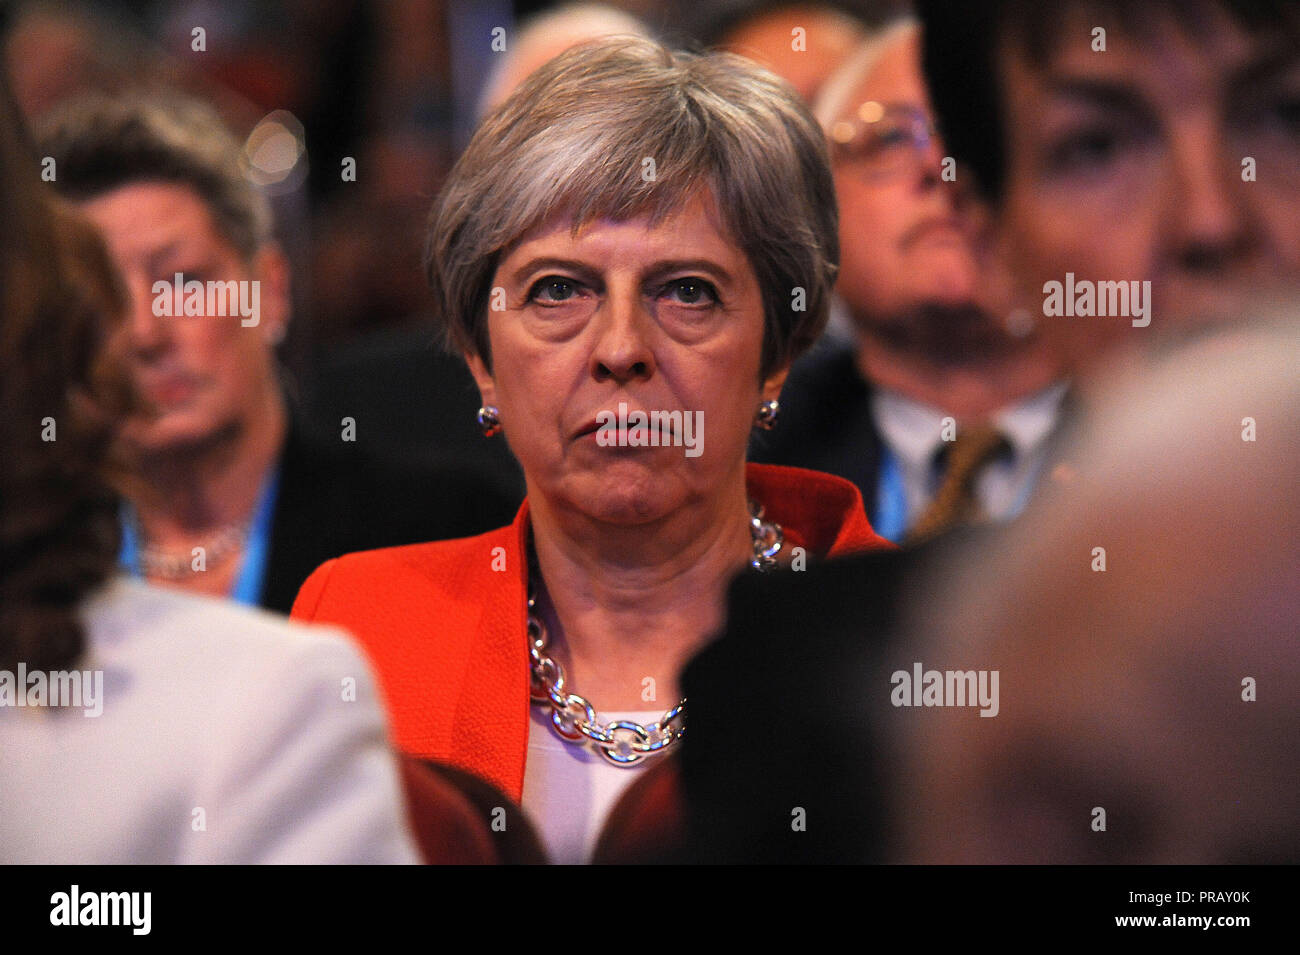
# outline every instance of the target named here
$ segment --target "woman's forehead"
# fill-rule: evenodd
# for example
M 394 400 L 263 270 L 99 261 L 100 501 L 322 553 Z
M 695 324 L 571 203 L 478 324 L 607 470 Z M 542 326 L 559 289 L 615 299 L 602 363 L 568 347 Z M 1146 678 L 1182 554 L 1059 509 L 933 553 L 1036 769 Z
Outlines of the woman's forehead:
M 664 237 L 691 238 L 734 248 L 736 244 L 711 188 L 700 186 L 678 197 L 675 202 L 635 209 L 618 214 L 611 210 L 588 210 L 584 217 L 570 204 L 523 232 L 500 253 L 502 262 L 520 250 L 543 244 L 577 245 L 597 234 L 631 230 Z

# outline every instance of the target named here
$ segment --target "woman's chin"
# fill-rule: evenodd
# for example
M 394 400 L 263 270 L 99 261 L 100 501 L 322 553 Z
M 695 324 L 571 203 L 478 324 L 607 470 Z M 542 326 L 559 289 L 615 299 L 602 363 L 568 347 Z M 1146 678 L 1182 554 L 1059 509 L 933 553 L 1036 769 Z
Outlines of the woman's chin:
M 567 507 L 580 512 L 593 520 L 613 524 L 639 525 L 661 519 L 679 508 L 685 502 L 685 496 L 678 491 L 679 485 L 661 472 L 615 466 L 602 473 L 590 475 L 567 484 L 565 497 Z

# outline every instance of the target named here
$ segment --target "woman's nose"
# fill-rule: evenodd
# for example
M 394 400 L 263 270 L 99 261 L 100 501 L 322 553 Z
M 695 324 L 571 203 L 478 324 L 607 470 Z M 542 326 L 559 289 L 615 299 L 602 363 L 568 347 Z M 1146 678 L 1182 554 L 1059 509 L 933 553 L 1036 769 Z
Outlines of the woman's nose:
M 931 132 L 925 141 L 923 147 L 918 149 L 915 157 L 918 176 L 921 187 L 926 190 L 938 188 L 953 196 L 955 202 L 964 184 L 958 182 L 955 162 L 948 154 L 943 142 L 936 133 Z
M 131 346 L 139 353 L 151 352 L 164 344 L 167 336 L 167 322 L 171 320 L 167 315 L 158 313 L 167 309 L 156 308 L 159 296 L 155 296 L 148 280 L 138 276 L 132 276 L 127 280 L 129 299 L 130 320 L 129 327 Z M 172 296 L 170 284 L 167 291 L 160 294 Z M 174 303 L 168 301 L 167 305 L 174 307 Z
M 1188 271 L 1212 273 L 1225 271 L 1248 257 L 1256 243 L 1256 231 L 1252 226 L 1240 178 L 1231 162 L 1224 159 L 1225 152 L 1212 123 L 1189 123 L 1175 132 L 1171 148 L 1171 171 L 1166 192 L 1166 230 L 1179 266 Z
M 638 378 L 649 379 L 656 369 L 650 337 L 654 327 L 654 318 L 643 299 L 639 287 L 619 290 L 611 289 L 595 314 L 596 338 L 591 357 L 591 373 L 598 381 L 613 380 L 622 383 Z

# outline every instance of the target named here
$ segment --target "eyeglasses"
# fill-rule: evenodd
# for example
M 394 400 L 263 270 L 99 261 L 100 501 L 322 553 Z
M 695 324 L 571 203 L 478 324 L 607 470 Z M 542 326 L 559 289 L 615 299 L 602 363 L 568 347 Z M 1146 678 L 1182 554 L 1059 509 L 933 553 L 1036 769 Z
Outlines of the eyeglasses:
M 859 168 L 871 178 L 884 178 L 919 169 L 936 137 L 934 126 L 924 109 L 906 105 L 887 105 L 873 100 L 860 104 L 853 117 L 837 121 L 831 126 L 829 134 L 832 150 L 836 158 Z

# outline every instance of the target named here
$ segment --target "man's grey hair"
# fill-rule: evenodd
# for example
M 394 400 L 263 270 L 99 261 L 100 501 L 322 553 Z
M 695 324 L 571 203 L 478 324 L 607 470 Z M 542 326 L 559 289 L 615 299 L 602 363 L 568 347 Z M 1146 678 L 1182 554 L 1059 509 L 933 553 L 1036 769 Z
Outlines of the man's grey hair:
M 240 145 L 215 110 L 202 102 L 176 93 L 132 93 L 116 97 L 94 94 L 68 102 L 53 111 L 36 130 L 39 154 L 55 159 L 55 187 L 62 195 L 77 201 L 91 199 L 129 184 L 152 181 L 185 185 L 193 189 L 209 209 L 218 232 L 247 260 L 271 237 L 272 221 L 268 200 L 242 173 Z
M 634 15 L 605 3 L 575 1 L 530 16 L 520 24 L 504 55 L 500 56 L 479 100 L 476 116 L 481 118 L 503 102 L 532 71 L 566 49 L 589 40 L 616 35 L 653 37 L 648 27 Z
M 425 263 L 448 345 L 491 364 L 486 321 L 492 278 L 503 251 L 532 229 L 563 214 L 575 230 L 597 218 L 624 221 L 645 215 L 653 225 L 679 210 L 702 187 L 710 192 L 733 242 L 744 252 L 758 279 L 764 303 L 763 377 L 786 365 L 817 338 L 825 324 L 839 259 L 837 210 L 824 135 L 792 86 L 770 72 L 733 54 L 675 52 L 649 39 L 615 36 L 572 47 L 542 67 L 484 121 L 450 175 L 432 210 Z M 642 177 L 650 159 L 654 164 L 654 178 Z
M 881 56 L 901 40 L 919 35 L 920 25 L 912 16 L 902 16 L 870 31 L 863 41 L 825 81 L 814 100 L 813 110 L 818 120 L 827 131 L 850 109 L 858 105 L 851 101 L 851 97 L 875 67 Z

